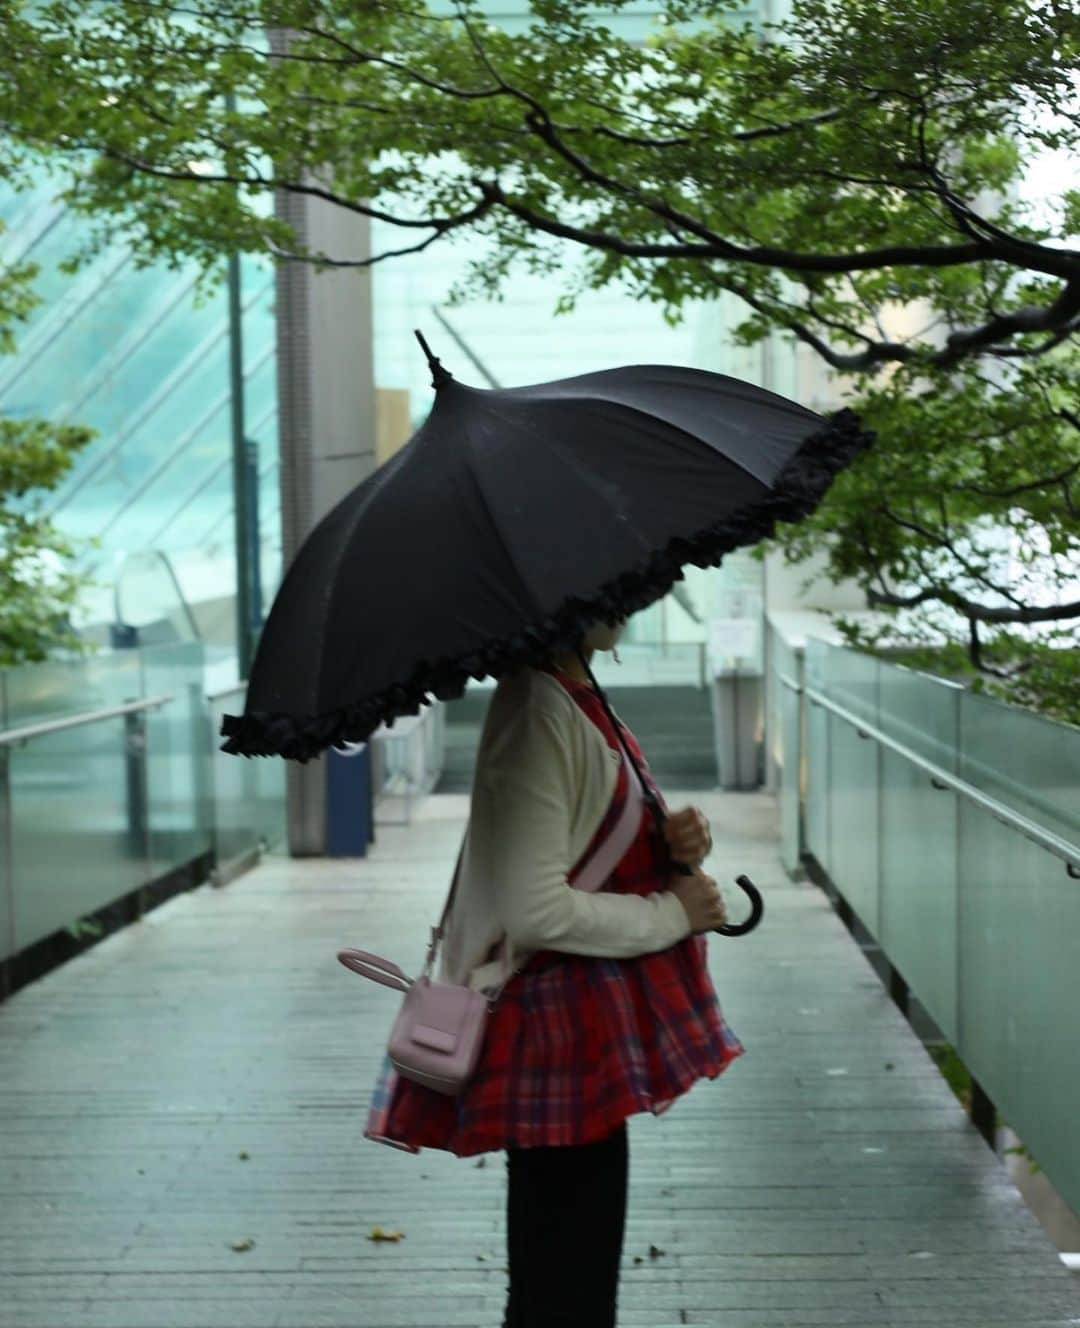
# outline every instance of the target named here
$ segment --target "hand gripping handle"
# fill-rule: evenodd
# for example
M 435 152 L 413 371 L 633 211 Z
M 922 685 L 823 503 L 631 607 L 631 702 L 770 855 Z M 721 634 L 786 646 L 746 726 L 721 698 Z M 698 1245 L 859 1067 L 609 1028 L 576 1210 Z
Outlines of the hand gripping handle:
M 735 880 L 737 885 L 746 893 L 751 902 L 751 913 L 745 921 L 736 924 L 728 923 L 711 930 L 726 936 L 735 936 L 748 933 L 757 925 L 763 914 L 763 902 L 760 892 L 747 875 L 741 873 Z M 678 862 L 673 865 L 678 873 L 686 875 L 693 875 L 693 869 L 690 865 Z
M 597 682 L 589 664 L 589 660 L 579 644 L 577 651 L 578 656 L 594 689 L 600 700 L 622 746 L 642 786 L 643 795 L 653 814 L 658 828 L 662 830 L 666 812 L 651 788 L 647 786 L 639 771 L 636 759 L 626 742 L 622 732 L 622 725 L 614 713 L 604 692 Z M 744 873 L 734 879 L 751 901 L 750 917 L 740 924 L 725 924 L 712 930 L 726 936 L 735 936 L 747 933 L 757 925 L 763 913 L 763 902 L 759 891 Z M 681 874 L 692 875 L 694 870 L 688 865 L 675 862 L 674 866 Z

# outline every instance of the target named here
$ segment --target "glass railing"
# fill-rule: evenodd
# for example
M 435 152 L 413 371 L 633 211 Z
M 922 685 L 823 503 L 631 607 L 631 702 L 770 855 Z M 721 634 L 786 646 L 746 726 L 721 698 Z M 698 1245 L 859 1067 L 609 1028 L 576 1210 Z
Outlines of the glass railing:
M 286 762 L 280 757 L 250 757 L 232 755 L 220 751 L 222 718 L 225 713 L 238 714 L 243 713 L 247 682 L 238 682 L 232 686 L 208 693 L 203 718 L 203 731 L 211 783 L 208 797 L 213 810 L 213 842 L 216 864 L 214 878 L 217 882 L 225 879 L 248 861 L 256 850 L 276 848 L 286 840 Z
M 371 736 L 372 785 L 375 825 L 410 823 L 417 800 L 433 790 L 443 770 L 445 753 L 445 704 L 437 699 L 414 715 L 397 718 L 392 726 L 380 725 Z
M 205 646 L 197 641 L 110 652 L 75 660 L 52 660 L 0 671 L 0 959 L 5 959 L 209 853 L 218 879 L 259 848 L 272 846 L 285 835 L 285 764 L 279 760 L 235 758 L 218 750 L 221 711 L 241 708 L 242 701 L 227 693 L 205 695 Z
M 811 854 L 899 976 L 955 1048 L 977 1084 L 1019 1135 L 1067 1203 L 1080 1210 L 1080 1071 L 1075 1012 L 1080 1006 L 1080 730 L 968 691 L 961 686 L 811 636 L 800 650 L 770 630 L 770 754 L 777 780 L 785 864 L 790 868 Z
M 802 799 L 805 777 L 802 765 L 802 720 L 799 693 L 775 682 L 780 677 L 799 678 L 802 664 L 801 653 L 795 650 L 779 632 L 769 636 L 772 652 L 772 667 L 766 701 L 770 711 L 766 729 L 766 783 L 776 790 L 779 807 L 782 863 L 790 873 L 798 868 L 801 833 Z

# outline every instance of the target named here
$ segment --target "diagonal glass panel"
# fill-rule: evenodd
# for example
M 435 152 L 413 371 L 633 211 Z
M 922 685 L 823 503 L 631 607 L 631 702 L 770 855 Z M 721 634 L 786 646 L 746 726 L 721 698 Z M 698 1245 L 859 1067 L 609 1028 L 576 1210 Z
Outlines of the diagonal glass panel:
M 221 459 L 210 469 L 198 479 L 197 483 L 186 491 L 166 520 L 151 533 L 147 542 L 152 547 L 160 546 L 167 538 L 171 539 L 174 526 L 181 520 L 192 505 L 217 478 L 222 470 L 232 462 L 231 453 Z M 257 440 L 259 435 L 276 417 L 276 408 L 265 410 L 248 431 L 249 435 Z M 269 468 L 260 466 L 260 485 Z M 263 495 L 260 486 L 260 500 Z
M 63 484 L 47 496 L 46 509 L 61 530 L 75 537 L 103 534 L 103 549 L 84 549 L 76 563 L 101 583 L 87 590 L 81 608 L 92 622 L 112 619 L 112 579 L 123 554 L 156 544 L 177 556 L 177 577 L 217 599 L 234 580 L 231 524 L 208 561 L 206 549 L 190 556 L 193 533 L 203 534 L 232 503 L 229 346 L 226 290 L 198 310 L 193 305 L 194 265 L 175 271 L 164 266 L 135 269 L 122 242 L 108 248 L 76 274 L 60 273 L 57 263 L 76 248 L 86 219 L 76 219 L 51 201 L 57 186 L 41 172 L 35 186 L 20 192 L 0 188 L 0 213 L 12 226 L 0 235 L 0 254 L 7 263 L 24 253 L 40 265 L 33 287 L 44 298 L 19 336 L 17 353 L 0 364 L 0 409 L 6 414 L 88 426 L 99 433 L 78 456 Z M 276 463 L 260 467 L 260 508 L 271 511 L 279 475 L 277 464 L 274 272 L 271 260 L 246 259 L 241 265 L 248 437 L 265 430 L 264 455 Z
M 175 436 L 168 451 L 159 448 L 155 463 L 141 478 L 103 524 L 94 533 L 104 539 L 107 546 L 137 547 L 148 541 L 157 523 L 161 499 L 167 501 L 186 472 L 214 467 L 221 458 L 231 459 L 231 391 L 220 387 L 211 399 L 208 392 L 203 398 L 206 404 L 187 429 Z M 262 353 L 264 360 L 271 363 L 275 353 L 273 346 Z M 219 376 L 215 372 L 214 379 L 200 377 L 208 390 Z M 159 502 L 155 502 L 151 492 L 155 485 L 159 492 Z M 138 454 L 144 458 L 150 450 L 146 449 Z
M 0 219 L 10 236 L 14 238 L 24 232 L 31 233 L 38 228 L 35 219 L 39 214 L 43 216 L 51 209 L 61 211 L 63 205 L 54 203 L 55 182 L 48 179 L 42 171 L 35 174 L 31 171 L 20 189 L 15 189 L 6 181 L 0 191 Z
M 71 378 L 62 385 L 68 395 L 61 397 L 53 417 L 56 421 L 83 420 L 89 403 L 97 392 L 113 390 L 117 379 L 127 371 L 128 362 L 155 329 L 176 312 L 182 317 L 192 297 L 194 278 L 189 274 L 169 274 L 173 280 L 167 282 L 162 274 L 155 271 L 137 272 L 128 268 L 123 280 L 110 283 L 99 298 L 92 318 L 96 336 L 90 339 L 83 328 L 73 328 L 72 347 L 76 357 L 91 350 L 86 372 Z M 77 485 L 84 470 L 84 466 L 77 469 L 57 493 L 54 508 L 63 506 L 67 493 Z
M 33 372 L 43 358 L 60 350 L 57 343 L 77 329 L 80 319 L 116 280 L 131 261 L 130 253 L 108 254 L 70 278 L 71 283 L 64 296 L 49 307 L 46 314 L 37 320 L 32 331 L 20 337 L 15 362 L 6 373 L 0 374 L 0 397 L 10 401 L 34 392 Z M 21 408 L 24 413 L 40 414 L 40 405 L 23 400 L 11 409 Z
M 201 411 L 205 402 L 229 389 L 225 370 L 228 342 L 224 309 L 186 310 L 149 334 L 129 363 L 125 377 L 126 397 L 109 402 L 115 422 L 112 441 L 100 450 L 95 461 L 64 496 L 63 508 L 71 508 L 70 521 L 78 534 L 97 535 L 140 481 L 175 444 L 176 436 L 190 430 L 193 405 Z M 202 326 L 190 322 L 196 316 Z M 98 412 L 90 410 L 91 421 Z

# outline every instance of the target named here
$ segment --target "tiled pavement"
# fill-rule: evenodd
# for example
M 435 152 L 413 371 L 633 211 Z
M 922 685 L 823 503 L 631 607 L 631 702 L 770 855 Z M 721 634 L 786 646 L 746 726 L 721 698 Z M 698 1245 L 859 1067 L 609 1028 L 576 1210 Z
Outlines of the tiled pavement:
M 461 794 L 429 797 L 411 827 L 385 827 L 367 860 L 295 860 L 275 855 L 219 891 L 207 885 L 176 899 L 0 1004 L 0 1324 L 20 1328 L 499 1328 L 505 1296 L 505 1153 L 462 1159 L 428 1149 L 417 1157 L 361 1138 L 371 1088 L 399 996 L 342 968 L 334 954 L 344 944 L 381 951 L 416 973 L 443 900 L 468 801 Z M 711 817 L 716 847 L 710 861 L 735 919 L 743 913 L 733 875 L 746 870 L 766 894 L 766 919 L 749 937 L 709 937 L 709 961 L 726 1016 L 748 1049 L 717 1081 L 701 1081 L 664 1117 L 630 1118 L 630 1191 L 619 1328 L 694 1324 L 730 1328 L 796 1328 L 800 1325 L 978 1325 L 983 1328 L 1080 1324 L 1080 1289 L 817 887 L 789 882 L 776 857 L 775 803 L 768 793 L 666 793 L 672 806 L 694 801 Z M 405 1232 L 400 1242 L 371 1242 L 372 1227 Z

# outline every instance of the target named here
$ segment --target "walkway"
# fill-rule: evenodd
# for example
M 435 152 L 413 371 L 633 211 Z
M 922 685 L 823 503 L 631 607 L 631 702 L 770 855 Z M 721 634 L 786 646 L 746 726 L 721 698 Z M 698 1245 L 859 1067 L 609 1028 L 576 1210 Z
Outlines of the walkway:
M 221 890 L 206 886 L 176 899 L 0 1005 L 0 1325 L 36 1328 L 499 1328 L 505 1296 L 505 1154 L 463 1160 L 427 1149 L 418 1157 L 361 1139 L 370 1090 L 399 996 L 342 968 L 334 952 L 350 943 L 387 954 L 415 973 L 443 899 L 467 805 L 464 795 L 429 797 L 412 828 L 384 827 L 369 859 L 295 861 L 275 856 Z M 818 888 L 789 882 L 776 859 L 775 806 L 769 794 L 667 794 L 673 807 L 693 800 L 711 816 L 717 848 L 710 863 L 735 916 L 743 916 L 733 875 L 745 869 L 766 893 L 765 921 L 747 938 L 709 937 L 710 962 L 725 1013 L 748 1049 L 716 1082 L 702 1081 L 665 1116 L 630 1118 L 630 1192 L 619 1328 L 797 1328 L 801 1325 L 910 1325 L 1048 1328 L 1080 1324 L 1080 1289 Z M 406 1233 L 398 1243 L 367 1240 L 374 1226 Z

